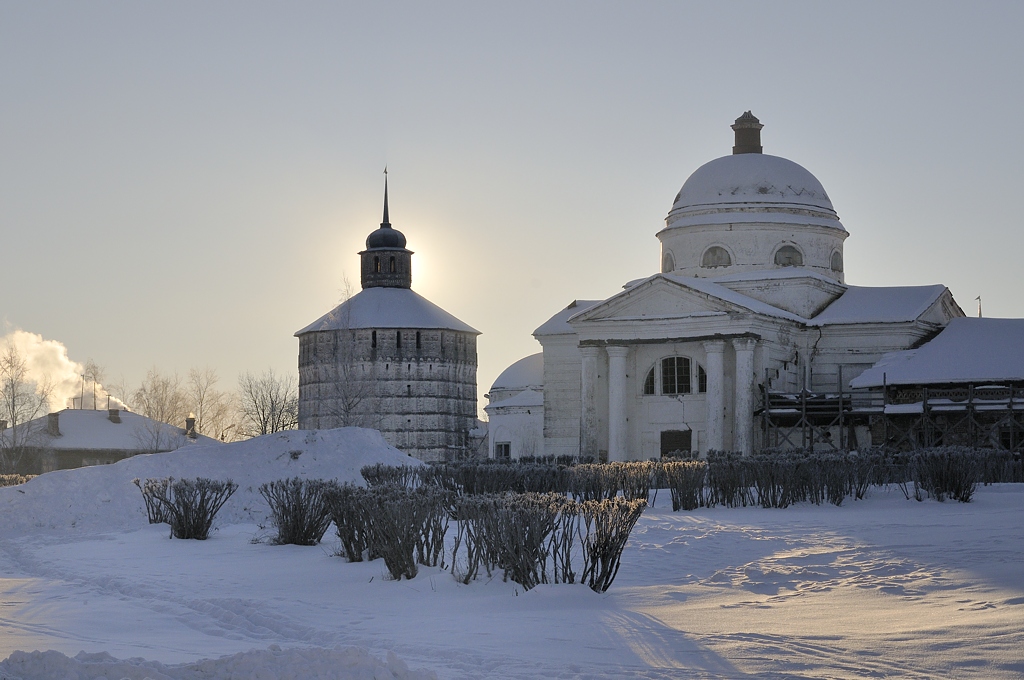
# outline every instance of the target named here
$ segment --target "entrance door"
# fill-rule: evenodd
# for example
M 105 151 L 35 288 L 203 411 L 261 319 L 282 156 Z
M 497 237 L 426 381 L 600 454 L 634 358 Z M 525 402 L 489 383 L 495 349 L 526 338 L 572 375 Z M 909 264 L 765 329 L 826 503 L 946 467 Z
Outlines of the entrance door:
M 661 443 L 660 450 L 662 458 L 691 458 L 692 430 L 666 430 L 661 432 Z

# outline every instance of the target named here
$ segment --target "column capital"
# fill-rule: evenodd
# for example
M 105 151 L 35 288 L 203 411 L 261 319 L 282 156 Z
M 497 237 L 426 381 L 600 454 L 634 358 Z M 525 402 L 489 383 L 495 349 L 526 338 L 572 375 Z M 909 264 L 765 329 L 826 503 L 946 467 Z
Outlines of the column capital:
M 610 345 L 605 348 L 610 358 L 611 357 L 624 357 L 628 356 L 630 349 L 629 347 L 623 346 Z
M 725 340 L 709 340 L 702 342 L 702 344 L 706 353 L 723 353 L 725 348 Z
M 595 358 L 600 356 L 601 348 L 595 346 L 591 346 L 581 346 L 578 348 L 582 356 L 586 358 Z
M 747 337 L 748 338 L 736 338 L 732 339 L 732 344 L 735 350 L 740 351 L 744 350 L 751 351 L 755 348 L 757 341 L 756 339 Z

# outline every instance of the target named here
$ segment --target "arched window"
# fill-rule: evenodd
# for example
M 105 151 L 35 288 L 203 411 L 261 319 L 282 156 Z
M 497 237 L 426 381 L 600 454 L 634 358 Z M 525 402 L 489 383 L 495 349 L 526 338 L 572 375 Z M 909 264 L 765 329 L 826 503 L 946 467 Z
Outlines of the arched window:
M 375 256 L 374 259 L 374 271 L 378 273 L 381 272 L 381 265 L 379 256 Z
M 698 393 L 707 393 L 707 375 L 705 370 L 702 366 L 698 365 L 697 367 L 698 375 Z
M 666 273 L 674 271 L 675 269 L 674 257 L 670 251 L 665 251 L 664 256 L 663 254 L 662 272 Z
M 707 268 L 730 266 L 732 263 L 730 254 L 726 249 L 720 246 L 712 246 L 704 252 L 702 257 L 701 266 Z
M 655 369 L 652 367 L 646 376 L 643 387 L 643 395 L 655 395 Z
M 680 356 L 663 358 L 661 365 L 662 371 L 662 395 L 689 394 L 691 391 L 690 358 Z
M 396 260 L 394 256 L 390 256 L 389 271 L 393 274 L 396 270 Z
M 843 259 L 842 255 L 839 251 L 835 251 L 832 253 L 830 267 L 832 271 L 839 273 L 843 272 Z
M 789 245 L 784 245 L 776 251 L 774 259 L 775 266 L 803 266 L 803 255 L 796 247 Z

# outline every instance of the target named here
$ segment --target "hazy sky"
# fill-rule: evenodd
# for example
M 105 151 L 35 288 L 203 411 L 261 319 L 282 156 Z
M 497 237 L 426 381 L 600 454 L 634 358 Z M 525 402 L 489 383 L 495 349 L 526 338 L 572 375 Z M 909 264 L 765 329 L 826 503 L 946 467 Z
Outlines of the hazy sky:
M 297 341 L 292 334 L 339 303 L 346 275 L 358 290 L 358 250 L 380 220 L 382 168 L 389 165 L 391 218 L 413 249 L 414 289 L 484 333 L 478 343 L 480 400 L 503 367 L 540 348 L 530 332 L 573 299 L 609 297 L 625 282 L 659 270 L 658 231 L 679 187 L 699 164 L 731 152 L 731 122 L 748 108 L 762 120 L 764 151 L 796 161 L 820 178 L 850 234 L 845 247 L 847 283 L 862 285 L 946 284 L 969 315 L 983 295 L 985 316 L 1023 317 L 1021 185 L 1024 150 L 1024 3 L 570 2 L 439 3 L 53 2 L 0 2 L 0 314 L 5 330 L 22 329 L 65 343 L 73 360 L 96 359 L 112 378 L 137 383 L 151 365 L 184 373 L 191 366 L 216 368 L 228 388 L 242 370 L 296 372 Z

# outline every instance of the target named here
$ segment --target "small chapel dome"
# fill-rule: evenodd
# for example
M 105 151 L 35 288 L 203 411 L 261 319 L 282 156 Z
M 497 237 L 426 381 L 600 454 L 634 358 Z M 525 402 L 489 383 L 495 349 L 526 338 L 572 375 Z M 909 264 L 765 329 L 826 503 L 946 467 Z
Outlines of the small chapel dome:
M 366 249 L 387 248 L 391 249 L 398 248 L 405 248 L 407 243 L 406 238 L 403 233 L 393 228 L 389 225 L 383 226 L 370 233 L 366 240 Z

